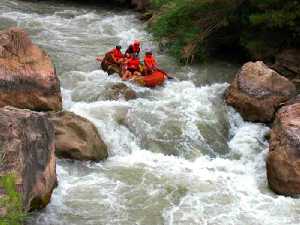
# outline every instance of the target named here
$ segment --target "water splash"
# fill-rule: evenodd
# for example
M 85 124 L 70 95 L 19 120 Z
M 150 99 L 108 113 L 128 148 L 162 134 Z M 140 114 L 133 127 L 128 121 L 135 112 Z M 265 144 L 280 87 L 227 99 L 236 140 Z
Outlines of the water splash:
M 74 5 L 65 5 L 52 2 L 26 2 L 15 0 L 1 0 L 0 11 L 1 27 L 16 24 L 28 30 L 33 40 L 50 53 L 57 66 L 62 85 L 63 100 L 64 108 L 90 119 L 95 124 L 108 147 L 110 156 L 107 161 L 99 163 L 87 163 L 59 160 L 57 170 L 59 185 L 53 194 L 51 202 L 42 212 L 35 213 L 28 223 L 39 225 L 126 224 L 130 225 L 171 224 L 249 225 L 258 224 L 267 225 L 290 224 L 299 224 L 300 204 L 298 200 L 274 195 L 268 189 L 265 172 L 265 161 L 268 145 L 264 137 L 269 128 L 261 124 L 246 123 L 232 108 L 227 107 L 223 101 L 223 93 L 227 86 L 225 74 L 230 74 L 234 66 L 222 62 L 198 67 L 178 67 L 173 59 L 158 53 L 156 44 L 145 30 L 145 26 L 129 11 L 114 11 L 103 8 L 78 7 Z M 155 50 L 162 65 L 175 72 L 182 82 L 169 82 L 163 87 L 155 89 L 142 88 L 130 83 L 125 83 L 137 92 L 139 98 L 127 102 L 122 99 L 115 101 L 108 101 L 101 98 L 106 92 L 105 85 L 121 82 L 118 76 L 107 77 L 94 60 L 95 55 L 102 54 L 116 44 L 126 45 L 136 38 L 140 39 Z

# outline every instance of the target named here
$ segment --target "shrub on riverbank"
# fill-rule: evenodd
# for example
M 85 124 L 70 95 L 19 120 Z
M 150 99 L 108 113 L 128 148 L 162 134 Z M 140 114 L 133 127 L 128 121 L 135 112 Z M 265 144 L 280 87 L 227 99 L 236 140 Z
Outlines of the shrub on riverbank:
M 160 40 L 167 39 L 169 52 L 179 59 L 190 60 L 194 58 L 201 60 L 207 56 L 224 51 L 232 52 L 238 50 L 242 54 L 248 58 L 259 59 L 271 58 L 279 49 L 283 48 L 299 46 L 300 28 L 299 30 L 300 10 L 300 3 L 296 1 L 270 0 L 164 0 L 152 0 L 152 8 L 154 15 L 150 23 L 150 28 L 156 38 Z
M 5 195 L 4 196 L 0 196 L 0 209 L 5 207 L 5 216 L 1 217 L 0 215 L 0 225 L 18 225 L 22 224 L 22 223 L 25 218 L 25 214 L 23 213 L 21 196 L 16 187 L 15 178 L 13 175 L 8 175 L 0 177 L 0 188 L 4 190 Z

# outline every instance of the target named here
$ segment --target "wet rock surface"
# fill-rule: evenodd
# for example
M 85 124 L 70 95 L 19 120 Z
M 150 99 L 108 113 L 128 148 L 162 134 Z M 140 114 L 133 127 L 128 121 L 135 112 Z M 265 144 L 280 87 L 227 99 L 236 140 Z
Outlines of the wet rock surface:
M 225 94 L 225 99 L 227 103 L 235 108 L 246 120 L 254 122 L 271 122 L 277 109 L 285 102 L 296 95 L 296 89 L 293 83 L 273 70 L 269 68 L 262 62 L 258 61 L 259 62 L 249 62 L 244 64 L 227 90 Z
M 26 32 L 19 28 L 11 28 L 0 32 L 0 107 L 10 105 L 20 108 L 25 108 L 38 111 L 49 110 L 59 111 L 62 107 L 62 102 L 60 88 L 60 83 L 55 71 L 54 65 L 48 55 L 31 41 Z
M 287 195 L 291 195 L 300 194 L 300 146 L 300 96 L 298 98 L 290 102 L 280 109 L 276 115 L 271 134 L 269 153 L 267 160 L 267 173 L 269 185 L 271 189 L 275 192 L 279 194 Z
M 128 100 L 136 99 L 137 97 L 137 96 L 136 92 L 123 83 L 115 83 L 113 84 L 108 85 L 104 88 L 106 89 L 104 96 L 104 99 L 109 100 L 117 100 L 121 98 Z
M 54 140 L 54 130 L 52 124 L 48 119 L 47 115 L 43 113 L 33 112 L 29 110 L 24 110 L 11 107 L 5 107 L 0 109 L 0 176 L 14 175 L 16 179 L 17 190 L 21 193 L 24 211 L 29 211 L 35 209 L 39 209 L 44 207 L 49 203 L 53 189 L 57 186 L 56 169 L 55 149 Z M 5 212 L 5 209 L 0 207 L 0 212 Z M 0 189 L 0 194 L 4 191 L 1 187 Z
M 59 157 L 80 160 L 88 160 L 97 161 L 105 159 L 108 156 L 107 147 L 101 138 L 95 126 L 91 122 L 86 119 L 71 112 L 63 111 L 65 112 L 51 113 L 49 115 L 49 119 L 53 122 L 55 130 L 55 137 L 56 155 Z

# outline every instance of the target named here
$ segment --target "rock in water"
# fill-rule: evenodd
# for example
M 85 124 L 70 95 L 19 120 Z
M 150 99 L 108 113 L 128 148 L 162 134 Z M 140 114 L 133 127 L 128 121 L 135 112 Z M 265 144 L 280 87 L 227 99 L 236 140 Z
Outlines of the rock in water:
M 271 189 L 275 192 L 279 194 L 287 195 L 291 195 L 300 194 L 300 97 L 298 99 L 281 108 L 276 115 L 275 121 L 274 121 L 271 134 L 271 138 L 270 142 L 269 153 L 267 160 L 267 173 L 269 185 Z
M 55 71 L 53 63 L 47 54 L 37 46 L 33 44 L 26 33 L 22 30 L 18 28 L 11 28 L 0 32 L 0 107 L 8 105 L 14 106 L 20 108 L 25 108 L 38 111 L 47 110 L 52 110 L 57 111 L 62 109 L 62 101 L 60 89 L 60 83 Z
M 54 138 L 54 131 L 52 123 L 48 120 L 48 116 L 43 113 L 33 112 L 29 110 L 18 109 L 8 106 L 0 109 L 0 176 L 10 175 L 13 174 L 16 178 L 16 184 L 21 194 L 24 210 L 27 211 L 44 207 L 49 203 L 53 189 L 55 188 L 57 184 L 55 151 Z M 4 191 L 0 189 L 0 194 Z
M 123 83 L 113 83 L 115 84 L 110 84 L 105 87 L 106 88 L 106 92 L 104 94 L 104 99 L 111 100 L 117 100 L 121 98 L 124 98 L 126 101 L 138 98 L 136 92 Z
M 227 103 L 235 108 L 243 117 L 246 120 L 254 122 L 271 122 L 277 109 L 279 108 L 281 104 L 293 97 L 296 93 L 296 89 L 293 83 L 273 70 L 268 68 L 263 62 L 259 61 L 254 63 L 250 62 L 244 64 L 227 90 L 225 94 L 225 99 Z
M 97 161 L 105 159 L 108 156 L 107 147 L 100 137 L 95 126 L 91 122 L 86 119 L 71 112 L 65 112 L 50 113 L 50 119 L 53 123 L 55 128 L 55 136 L 56 154 L 58 157 L 74 159 L 79 160 L 90 160 Z

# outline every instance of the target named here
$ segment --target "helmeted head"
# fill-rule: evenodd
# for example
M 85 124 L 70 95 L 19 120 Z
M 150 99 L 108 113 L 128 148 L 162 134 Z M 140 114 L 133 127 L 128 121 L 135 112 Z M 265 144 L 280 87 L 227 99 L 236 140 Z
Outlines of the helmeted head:
M 138 40 L 134 40 L 133 45 L 137 47 L 141 46 L 140 45 L 140 41 Z
M 117 44 L 116 49 L 120 50 L 122 48 L 121 45 L 118 45 Z
M 147 48 L 145 52 L 145 55 L 148 56 L 152 55 L 152 49 L 148 48 Z

